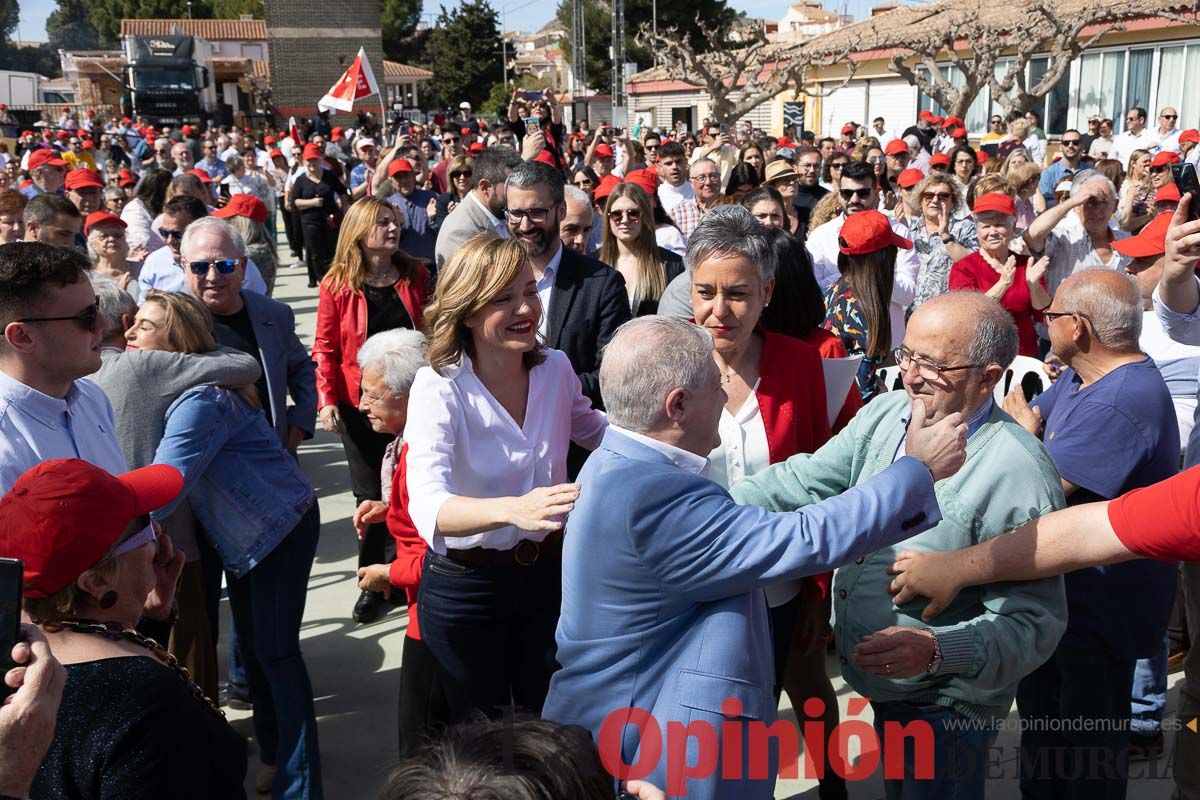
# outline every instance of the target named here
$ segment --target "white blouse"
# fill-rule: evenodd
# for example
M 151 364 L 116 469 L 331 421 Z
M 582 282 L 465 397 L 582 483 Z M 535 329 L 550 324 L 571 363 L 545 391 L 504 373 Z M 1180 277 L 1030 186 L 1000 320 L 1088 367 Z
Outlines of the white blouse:
M 410 392 L 408 417 L 404 433 L 408 446 L 408 485 L 411 516 L 420 535 L 437 552 L 478 547 L 503 550 L 513 548 L 521 539 L 543 540 L 547 534 L 506 526 L 470 536 L 444 537 L 437 532 L 436 520 L 442 504 L 452 496 L 488 498 L 524 495 L 535 488 L 556 485 L 567 481 L 567 452 L 571 440 L 592 450 L 599 445 L 607 426 L 607 416 L 593 409 L 565 353 L 547 348 L 545 361 L 531 370 L 524 426 L 519 426 L 475 375 L 470 358 L 464 353 L 461 363 L 439 375 L 429 367 L 420 368 Z
M 719 425 L 720 444 L 709 454 L 709 464 L 708 477 L 728 490 L 743 479 L 764 469 L 770 465 L 770 460 L 766 430 L 756 395 L 761 378 L 754 386 L 746 401 L 736 414 L 732 414 L 726 409 L 722 409 Z

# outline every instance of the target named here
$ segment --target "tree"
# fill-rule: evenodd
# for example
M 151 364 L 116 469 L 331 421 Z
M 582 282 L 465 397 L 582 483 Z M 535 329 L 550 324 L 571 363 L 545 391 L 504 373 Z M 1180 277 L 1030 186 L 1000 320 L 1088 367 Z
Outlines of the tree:
M 760 28 L 742 28 L 739 39 L 732 39 L 729 31 L 710 28 L 707 33 L 709 42 L 716 45 L 710 52 L 697 52 L 688 38 L 675 30 L 659 31 L 657 37 L 644 25 L 637 37 L 643 46 L 654 48 L 670 77 L 705 89 L 710 99 L 710 118 L 719 123 L 733 123 L 758 106 L 789 90 L 794 95 L 825 96 L 844 86 L 855 74 L 856 63 L 849 56 L 859 48 L 858 36 L 842 36 L 835 49 L 824 48 L 811 41 L 794 44 L 770 43 Z M 835 85 L 827 85 L 818 90 L 808 87 L 808 74 L 813 68 L 830 66 L 843 63 L 847 74 Z
M 728 30 L 738 18 L 738 13 L 729 8 L 725 0 L 652 0 L 625 0 L 626 37 L 626 59 L 646 69 L 655 64 L 655 51 L 640 42 L 635 35 L 643 26 L 652 27 L 652 17 L 656 9 L 659 32 L 675 29 L 697 53 L 708 52 L 720 43 L 709 38 L 712 30 Z M 602 92 L 611 91 L 611 5 L 605 0 L 578 0 L 584 12 L 585 32 L 585 57 L 589 86 Z M 573 28 L 574 0 L 560 0 L 557 11 L 557 20 L 570 32 Z M 568 35 L 562 41 L 561 46 L 569 63 L 573 57 L 573 42 Z
M 51 50 L 94 50 L 99 48 L 99 33 L 91 21 L 87 3 L 82 0 L 59 0 L 57 9 L 47 17 L 46 30 Z
M 487 101 L 478 109 L 481 113 L 496 114 L 503 120 L 507 118 L 507 110 L 515 88 L 522 88 L 529 91 L 550 89 L 554 87 L 549 79 L 525 74 L 521 75 L 512 75 L 508 87 L 501 81 L 492 86 Z
M 1016 8 L 1007 3 L 998 8 L 975 2 L 950 3 L 920 24 L 906 27 L 903 40 L 886 44 L 901 50 L 892 56 L 888 68 L 937 102 L 950 115 L 962 118 L 983 87 L 990 87 L 992 98 L 1008 112 L 1026 112 L 1051 91 L 1067 73 L 1070 63 L 1107 33 L 1124 29 L 1124 22 L 1137 17 L 1159 16 L 1196 25 L 1196 16 L 1176 13 L 1147 0 L 1112 0 L 1102 3 L 1073 0 L 1017 0 Z M 1026 75 L 1028 63 L 1035 57 L 1047 57 L 1047 70 L 1033 85 L 1027 83 Z M 957 86 L 952 79 L 954 72 L 963 77 Z
M 265 19 L 265 10 L 263 0 L 212 0 L 212 17 L 219 19 L 238 19 L 245 14 L 257 19 Z
M 19 4 L 18 0 L 0 0 L 0 40 L 7 42 L 11 40 L 12 35 L 17 28 L 19 20 Z
M 468 0 L 449 12 L 443 5 L 429 40 L 428 51 L 432 62 L 436 67 L 431 85 L 435 100 L 441 105 L 455 104 L 465 100 L 478 109 L 487 98 L 492 85 L 502 78 L 501 43 L 497 14 L 486 0 Z
M 87 0 L 91 20 L 99 35 L 101 48 L 118 48 L 120 44 L 120 21 L 124 18 L 189 18 L 189 6 L 187 0 Z M 210 0 L 192 0 L 190 7 L 191 18 L 206 19 L 214 17 Z
M 412 58 L 412 51 L 409 45 L 420 19 L 422 7 L 421 0 L 382 0 L 381 9 L 382 33 L 382 41 L 385 58 L 408 63 Z

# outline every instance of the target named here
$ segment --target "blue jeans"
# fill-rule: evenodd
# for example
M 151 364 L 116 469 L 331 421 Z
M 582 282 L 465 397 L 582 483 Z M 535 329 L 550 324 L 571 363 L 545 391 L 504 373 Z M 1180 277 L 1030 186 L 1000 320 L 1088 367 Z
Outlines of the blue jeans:
M 1132 687 L 1131 720 L 1131 733 L 1140 736 L 1154 736 L 1161 734 L 1167 694 L 1167 644 L 1165 640 L 1162 650 L 1151 658 L 1137 660 L 1135 667 Z
M 231 621 L 228 639 L 228 683 L 240 686 L 249 686 L 249 680 L 245 658 L 242 651 L 237 631 L 237 626 Z M 234 579 L 230 577 L 230 582 Z
M 273 798 L 316 800 L 323 798 L 317 726 L 311 684 L 299 645 L 299 633 L 305 605 L 308 580 L 317 546 L 320 526 L 319 510 L 316 502 L 287 535 L 254 569 L 229 583 L 229 598 L 254 698 L 253 724 L 263 763 L 279 766 L 272 790 Z
M 1135 661 L 1115 659 L 1102 648 L 1083 650 L 1060 645 L 1048 661 L 1021 681 L 1018 687 L 1017 704 L 1023 727 L 1020 745 L 1020 789 L 1025 800 L 1125 800 L 1128 775 L 1130 700 Z
M 926 722 L 933 730 L 933 778 L 916 778 L 916 770 L 924 765 L 917 762 L 926 754 L 917 754 L 912 736 L 904 737 L 904 780 L 884 780 L 886 800 L 983 800 L 990 746 L 996 735 L 995 729 L 986 722 L 976 723 L 948 707 L 904 702 L 873 702 L 874 724 L 883 748 L 896 736 L 886 733 L 883 723 L 892 722 L 905 726 L 914 722 Z

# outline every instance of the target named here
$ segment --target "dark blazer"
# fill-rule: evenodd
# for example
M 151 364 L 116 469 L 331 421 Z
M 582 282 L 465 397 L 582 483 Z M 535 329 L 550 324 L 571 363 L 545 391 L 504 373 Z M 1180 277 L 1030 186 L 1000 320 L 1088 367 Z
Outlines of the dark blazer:
M 550 314 L 547 329 L 547 345 L 562 351 L 567 355 L 581 382 L 583 391 L 592 401 L 594 407 L 602 408 L 598 377 L 601 351 L 621 324 L 632 318 L 624 279 L 616 270 L 591 257 L 584 256 L 564 246 L 551 295 Z
M 253 326 L 263 368 L 266 376 L 273 422 L 282 443 L 287 443 L 288 427 L 294 425 L 303 430 L 305 440 L 313 436 L 317 407 L 315 365 L 295 331 L 295 318 L 291 307 L 283 303 L 252 292 L 242 291 L 242 298 Z M 289 393 L 293 403 L 289 408 L 287 401 Z

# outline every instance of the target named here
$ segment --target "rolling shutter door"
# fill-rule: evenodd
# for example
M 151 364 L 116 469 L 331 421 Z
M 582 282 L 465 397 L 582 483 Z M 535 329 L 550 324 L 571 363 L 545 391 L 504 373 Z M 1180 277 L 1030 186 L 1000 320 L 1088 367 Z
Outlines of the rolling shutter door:
M 822 100 L 821 130 L 817 132 L 818 138 L 828 136 L 838 139 L 841 128 L 845 123 L 852 120 L 860 124 L 870 121 L 866 118 L 867 86 L 865 82 L 852 82 Z
M 903 79 L 897 78 L 871 79 L 868 84 L 868 112 L 862 123 L 869 126 L 873 119 L 880 116 L 884 117 L 886 129 L 897 134 L 916 122 L 917 112 L 917 91 Z

